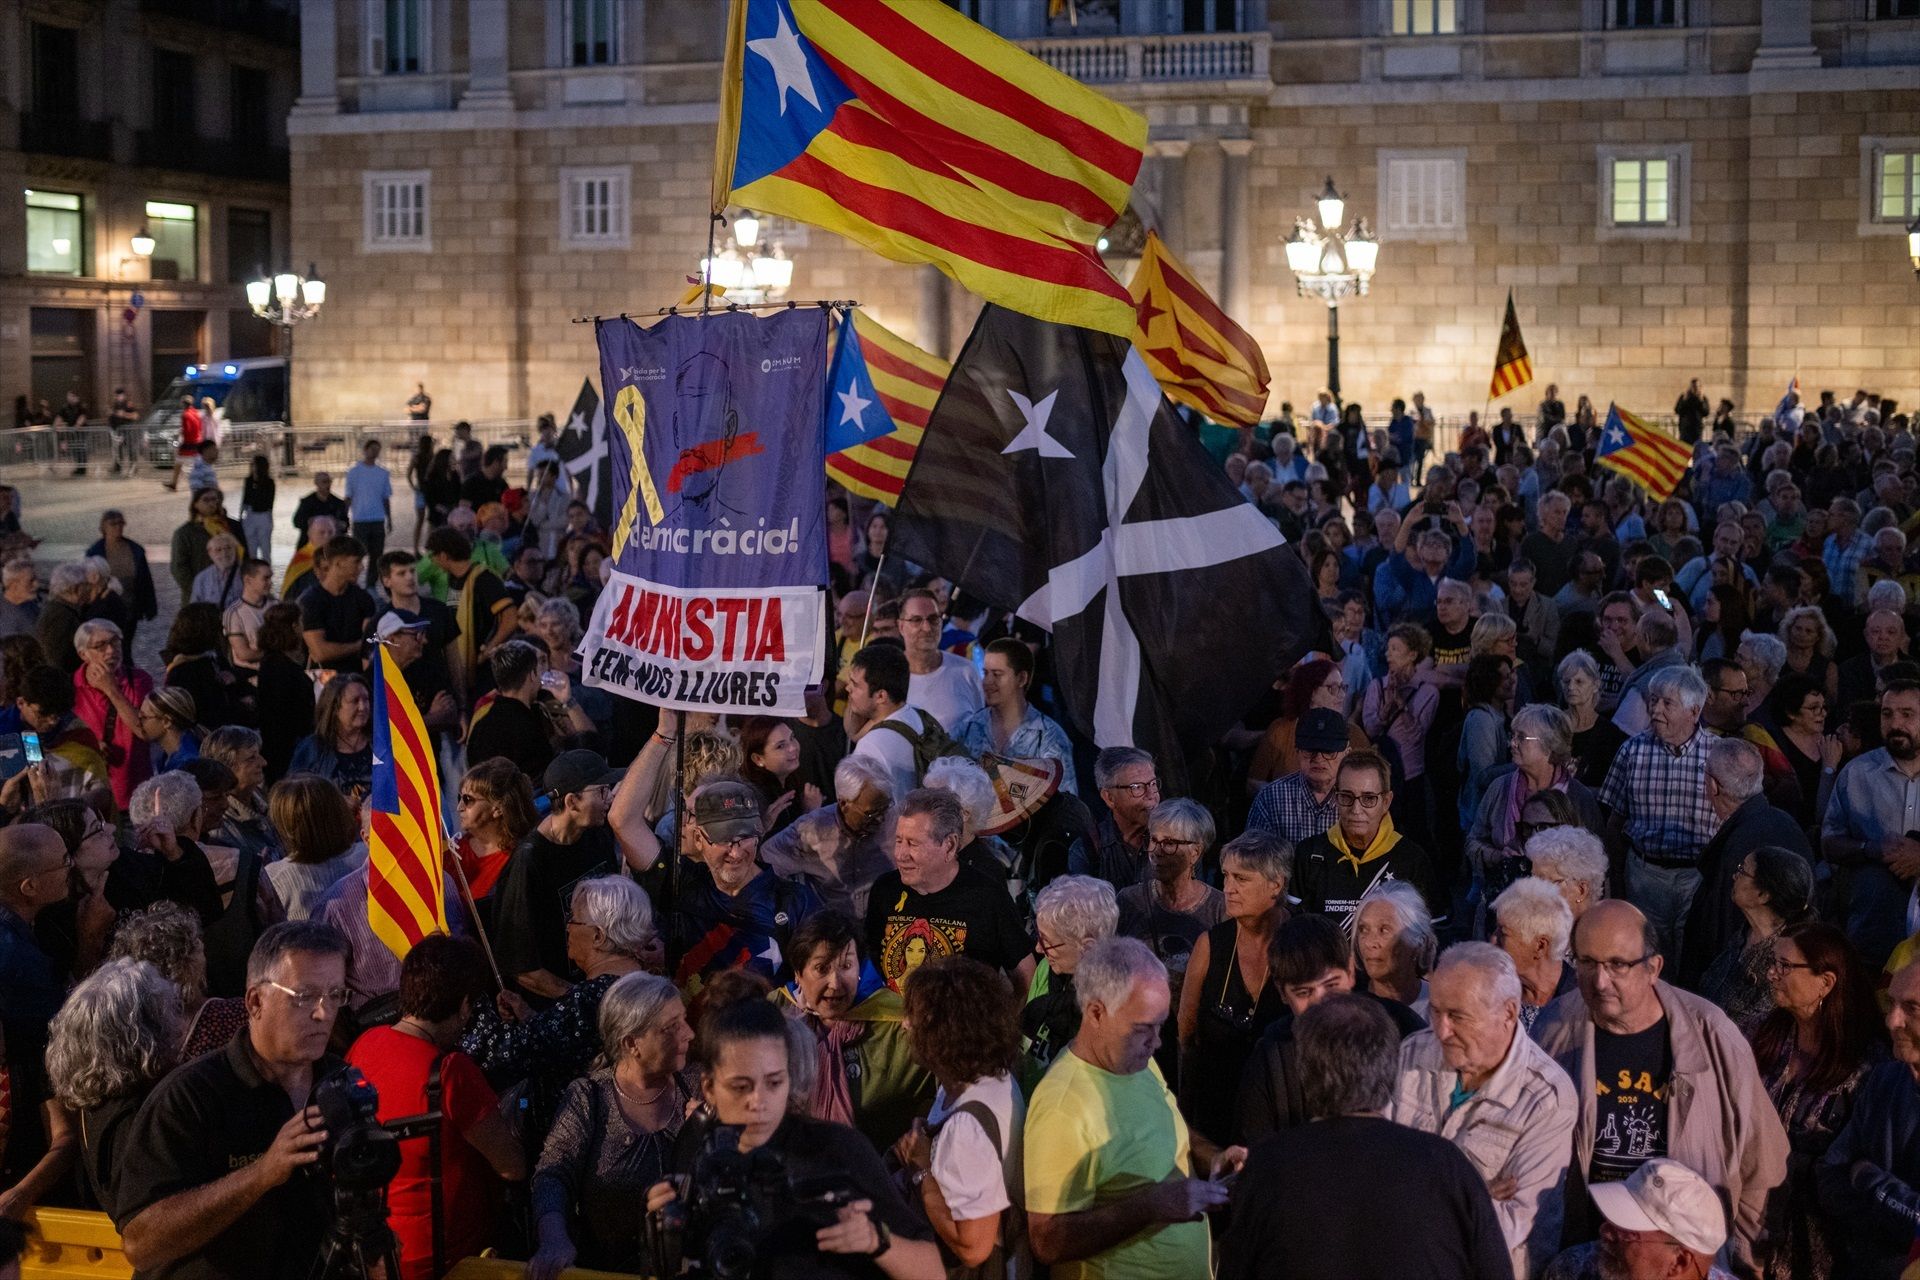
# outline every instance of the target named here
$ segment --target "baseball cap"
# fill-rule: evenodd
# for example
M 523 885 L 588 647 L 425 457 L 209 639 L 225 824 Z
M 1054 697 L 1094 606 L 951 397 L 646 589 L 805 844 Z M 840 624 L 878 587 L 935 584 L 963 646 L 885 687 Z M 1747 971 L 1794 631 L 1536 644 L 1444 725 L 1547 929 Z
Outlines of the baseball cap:
M 1295 749 L 1320 752 L 1338 752 L 1349 748 L 1350 740 L 1347 720 L 1336 711 L 1322 706 L 1308 709 L 1298 722 L 1295 737 Z
M 703 787 L 694 799 L 692 819 L 712 841 L 724 842 L 759 834 L 762 810 L 760 794 L 756 788 L 744 782 L 716 782 Z
M 427 620 L 410 611 L 396 608 L 387 610 L 378 620 L 375 630 L 376 638 L 382 642 L 388 639 L 401 630 L 425 630 L 431 625 Z
M 587 749 L 573 749 L 560 754 L 547 766 L 542 782 L 544 790 L 561 798 L 600 785 L 616 785 L 624 776 L 627 770 L 610 768 L 604 757 L 598 753 Z
M 1624 1230 L 1663 1233 L 1697 1254 L 1716 1255 L 1727 1238 L 1726 1220 L 1720 1200 L 1710 1184 L 1700 1175 L 1676 1160 L 1660 1158 L 1647 1161 L 1623 1181 L 1590 1186 L 1591 1197 L 1609 1223 Z

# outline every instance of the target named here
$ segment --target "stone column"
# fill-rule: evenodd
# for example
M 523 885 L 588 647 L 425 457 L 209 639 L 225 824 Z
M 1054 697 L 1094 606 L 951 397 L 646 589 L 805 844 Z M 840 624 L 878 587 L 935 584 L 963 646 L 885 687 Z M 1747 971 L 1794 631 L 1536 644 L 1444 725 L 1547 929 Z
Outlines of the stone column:
M 300 7 L 300 61 L 301 77 L 300 94 L 292 110 L 301 114 L 332 114 L 338 111 L 337 82 L 337 31 L 336 0 L 302 0 Z
M 1761 44 L 1755 55 L 1751 69 L 1755 71 L 1783 70 L 1821 67 L 1821 61 L 1812 39 L 1811 0 L 1766 0 L 1761 6 Z
M 1158 222 L 1153 229 L 1158 230 L 1163 241 L 1178 254 L 1184 249 L 1185 160 L 1191 144 L 1188 139 L 1160 139 L 1151 142 L 1156 172 L 1156 195 Z
M 950 312 L 950 280 L 944 273 L 932 265 L 922 265 L 917 270 L 919 288 L 917 320 L 920 346 L 944 360 L 952 358 Z
M 1228 138 L 1219 143 L 1225 154 L 1222 177 L 1222 210 L 1220 282 L 1218 300 L 1227 314 L 1243 325 L 1247 323 L 1246 311 L 1249 277 L 1255 267 L 1249 247 L 1248 159 L 1254 146 L 1252 139 Z
M 469 68 L 467 88 L 459 103 L 461 110 L 499 110 L 512 108 L 512 100 L 509 86 L 507 46 L 509 20 L 508 0 L 469 0 L 467 17 L 468 27 Z

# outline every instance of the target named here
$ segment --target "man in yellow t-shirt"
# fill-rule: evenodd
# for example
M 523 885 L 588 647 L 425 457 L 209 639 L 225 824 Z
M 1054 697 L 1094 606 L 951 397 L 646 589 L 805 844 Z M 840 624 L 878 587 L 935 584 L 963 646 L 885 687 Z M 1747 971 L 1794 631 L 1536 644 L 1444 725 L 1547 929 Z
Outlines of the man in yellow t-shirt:
M 1142 941 L 1111 937 L 1089 948 L 1075 969 L 1075 989 L 1082 1013 L 1081 1029 L 1035 1090 L 1025 1127 L 1026 1189 L 1030 1241 L 1036 1260 L 1051 1266 L 1053 1280 L 1164 1280 L 1211 1275 L 1209 1233 L 1203 1214 L 1228 1202 L 1229 1190 L 1223 1182 L 1190 1176 L 1196 1159 L 1217 1178 L 1245 1163 L 1245 1148 L 1215 1149 L 1203 1136 L 1190 1134 L 1153 1060 L 1171 1001 L 1166 969 Z

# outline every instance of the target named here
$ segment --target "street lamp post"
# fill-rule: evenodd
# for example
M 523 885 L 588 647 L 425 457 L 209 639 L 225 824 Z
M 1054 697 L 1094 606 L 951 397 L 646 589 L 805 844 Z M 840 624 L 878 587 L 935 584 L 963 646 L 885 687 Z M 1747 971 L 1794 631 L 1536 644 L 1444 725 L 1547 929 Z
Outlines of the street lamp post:
M 286 407 L 283 437 L 283 470 L 290 473 L 295 467 L 295 449 L 293 403 L 293 333 L 295 325 L 318 314 L 326 299 L 327 285 L 311 263 L 305 278 L 289 270 L 269 276 L 263 273 L 245 286 L 248 302 L 255 315 L 281 328 L 286 369 Z
M 783 243 L 776 238 L 771 245 L 761 244 L 770 228 L 757 214 L 747 211 L 734 218 L 730 242 L 710 256 L 701 258 L 697 282 L 703 285 L 719 285 L 726 290 L 726 300 L 752 305 L 782 299 L 791 284 L 795 262 L 788 257 Z
M 1317 223 L 1310 217 L 1297 218 L 1294 233 L 1285 242 L 1288 267 L 1296 274 L 1298 296 L 1320 298 L 1328 309 L 1328 390 L 1340 401 L 1338 310 L 1341 299 L 1367 295 L 1380 248 L 1364 218 L 1358 218 L 1343 231 L 1345 203 L 1330 176 L 1316 203 Z

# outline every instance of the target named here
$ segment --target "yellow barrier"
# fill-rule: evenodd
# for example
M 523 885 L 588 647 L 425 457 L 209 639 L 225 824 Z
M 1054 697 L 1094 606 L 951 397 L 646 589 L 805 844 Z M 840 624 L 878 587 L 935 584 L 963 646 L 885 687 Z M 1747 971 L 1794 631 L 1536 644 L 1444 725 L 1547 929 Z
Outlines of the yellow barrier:
M 29 1221 L 28 1243 L 21 1265 L 22 1280 L 130 1280 L 134 1272 L 121 1250 L 121 1241 L 110 1219 L 103 1213 L 64 1209 L 36 1208 Z
M 525 1263 L 486 1257 L 464 1259 L 447 1274 L 446 1280 L 517 1280 L 525 1274 Z M 611 1273 L 603 1271 L 571 1268 L 560 1273 L 561 1280 L 637 1280 L 633 1275 L 626 1273 Z

